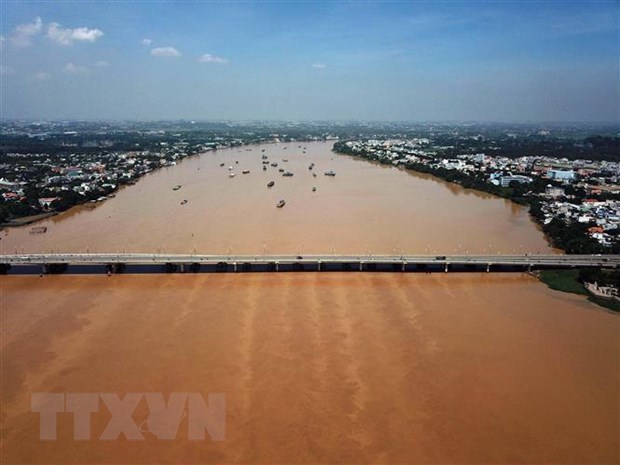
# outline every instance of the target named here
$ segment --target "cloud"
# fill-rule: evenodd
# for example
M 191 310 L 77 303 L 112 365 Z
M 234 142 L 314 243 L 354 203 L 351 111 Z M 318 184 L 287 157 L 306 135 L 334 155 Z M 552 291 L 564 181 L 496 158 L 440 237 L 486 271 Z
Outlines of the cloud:
M 14 69 L 11 67 L 0 65 L 0 75 L 7 75 L 12 74 L 14 73 Z
M 316 63 L 312 64 L 312 67 L 316 69 L 325 69 L 326 67 L 326 65 L 321 63 Z
M 151 39 L 145 38 L 143 39 L 142 39 L 141 43 L 146 46 L 147 46 L 151 45 L 152 41 Z
M 96 61 L 94 64 L 95 67 L 106 67 L 110 66 L 110 63 L 104 60 L 98 60 L 100 61 Z
M 210 54 L 204 54 L 198 58 L 198 61 L 202 63 L 207 63 L 224 64 L 229 63 L 227 59 Z
M 105 34 L 100 29 L 90 29 L 85 27 L 73 28 L 75 29 L 67 28 L 63 28 L 57 23 L 51 23 L 48 28 L 47 33 L 47 37 L 60 44 L 65 46 L 72 45 L 75 41 L 92 42 L 96 41 Z
M 25 47 L 30 45 L 32 38 L 36 35 L 41 32 L 43 25 L 42 19 L 39 17 L 37 17 L 30 23 L 21 24 L 15 27 L 10 38 L 13 45 L 20 47 Z
M 177 57 L 181 56 L 181 54 L 177 49 L 173 47 L 167 46 L 168 47 L 163 47 L 153 48 L 150 53 L 154 56 L 159 57 Z
M 88 72 L 88 68 L 84 66 L 80 65 L 76 65 L 70 62 L 71 63 L 68 63 L 64 66 L 63 71 L 68 74 L 84 74 Z
M 34 78 L 38 81 L 46 81 L 50 79 L 51 79 L 52 75 L 50 73 L 43 71 L 37 71 L 39 72 L 35 73 Z
M 5 37 L 0 35 L 0 49 L 2 49 L 6 40 Z

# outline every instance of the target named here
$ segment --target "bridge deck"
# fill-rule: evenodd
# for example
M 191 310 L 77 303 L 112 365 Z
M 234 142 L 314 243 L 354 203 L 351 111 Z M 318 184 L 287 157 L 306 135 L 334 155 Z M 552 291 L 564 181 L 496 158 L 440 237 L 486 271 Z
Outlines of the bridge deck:
M 302 255 L 207 255 L 185 254 L 141 254 L 137 253 L 107 254 L 28 254 L 0 255 L 0 272 L 11 274 L 37 273 L 88 272 L 120 272 L 126 269 L 135 272 L 236 271 L 373 271 L 377 270 L 406 271 L 516 271 L 538 269 L 571 268 L 617 268 L 620 264 L 620 255 L 431 255 Z

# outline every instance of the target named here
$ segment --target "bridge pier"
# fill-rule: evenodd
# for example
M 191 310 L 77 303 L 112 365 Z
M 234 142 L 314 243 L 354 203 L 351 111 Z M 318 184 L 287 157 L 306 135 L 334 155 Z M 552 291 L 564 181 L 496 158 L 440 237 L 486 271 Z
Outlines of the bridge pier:
M 234 272 L 237 272 L 238 271 L 237 266 L 237 262 L 233 262 L 233 266 Z
M 363 263 L 361 260 L 359 263 L 359 271 L 363 271 Z
M 490 268 L 491 264 L 487 264 L 486 268 L 486 272 L 488 273 L 490 272 Z
M 446 274 L 449 270 L 449 265 L 447 262 L 445 265 L 444 271 Z
M 406 269 L 406 262 L 403 261 L 401 264 L 401 270 L 403 273 Z
M 322 262 L 319 260 L 317 263 L 317 267 L 318 271 L 321 271 L 321 266 Z
M 275 263 L 275 270 L 278 271 L 279 271 L 279 263 L 277 260 Z

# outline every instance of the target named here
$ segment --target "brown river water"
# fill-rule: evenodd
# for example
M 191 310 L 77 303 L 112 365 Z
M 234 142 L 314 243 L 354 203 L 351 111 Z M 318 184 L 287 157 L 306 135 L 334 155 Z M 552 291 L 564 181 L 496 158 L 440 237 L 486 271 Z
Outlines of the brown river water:
M 620 319 L 579 297 L 553 291 L 526 274 L 268 273 L 260 274 L 0 277 L 2 417 L 1 463 L 136 464 L 167 463 L 345 464 L 362 463 L 393 464 L 612 464 L 620 461 Z M 37 224 L 48 226 L 47 234 L 30 234 L 30 226 L 0 232 L 2 252 L 162 252 L 258 254 L 303 253 L 553 253 L 522 207 L 420 175 L 331 153 L 331 143 L 306 143 L 306 154 L 295 144 L 264 145 L 205 154 L 153 173 L 94 208 L 80 207 Z M 91 441 L 74 441 L 72 414 L 58 414 L 57 441 L 39 440 L 39 415 L 30 411 L 31 393 L 117 393 L 155 392 L 223 393 L 226 399 L 226 435 L 224 441 L 188 440 L 187 421 L 182 421 L 175 440 L 163 440 L 145 431 L 143 441 L 98 439 L 111 417 L 103 404 L 91 417 Z M 261 150 L 295 176 L 285 179 L 273 168 L 261 171 Z M 136 425 L 148 415 L 144 401 L 133 412 Z M 336 171 L 334 179 L 322 175 L 327 169 Z M 287 200 L 284 209 L 274 207 L 281 198 Z M 234 166 L 235 178 L 229 178 L 227 166 Z M 316 179 L 307 167 L 315 162 Z

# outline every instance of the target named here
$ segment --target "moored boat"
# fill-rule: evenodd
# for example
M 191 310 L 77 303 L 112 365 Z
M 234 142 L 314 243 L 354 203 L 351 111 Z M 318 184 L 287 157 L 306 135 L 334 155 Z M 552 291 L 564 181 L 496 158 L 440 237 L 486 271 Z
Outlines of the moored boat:
M 285 206 L 286 203 L 285 200 L 280 200 L 277 205 L 277 208 L 281 208 Z

